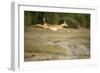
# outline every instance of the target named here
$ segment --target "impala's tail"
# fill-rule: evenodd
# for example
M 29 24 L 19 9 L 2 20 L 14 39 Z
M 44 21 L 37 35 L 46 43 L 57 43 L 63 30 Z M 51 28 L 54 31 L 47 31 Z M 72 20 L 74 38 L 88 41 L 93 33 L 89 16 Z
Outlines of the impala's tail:
M 68 27 L 68 24 L 66 24 L 65 20 L 63 24 L 60 25 L 63 27 Z

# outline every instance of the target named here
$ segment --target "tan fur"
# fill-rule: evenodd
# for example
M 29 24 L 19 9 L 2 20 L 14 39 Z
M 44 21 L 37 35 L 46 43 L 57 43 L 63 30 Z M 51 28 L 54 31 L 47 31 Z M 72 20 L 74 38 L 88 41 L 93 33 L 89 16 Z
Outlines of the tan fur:
M 63 26 L 69 27 L 68 26 L 65 22 L 63 24 L 57 25 L 51 25 L 46 23 L 45 18 L 43 18 L 44 24 L 43 25 L 39 24 L 36 24 L 36 26 L 43 28 L 53 30 L 51 31 L 56 31 L 63 28 Z
M 67 24 L 56 25 L 52 25 L 44 23 L 43 25 L 40 24 L 36 24 L 36 26 L 43 28 L 52 30 L 53 31 L 57 31 L 63 28 L 63 26 L 69 27 L 68 26 Z

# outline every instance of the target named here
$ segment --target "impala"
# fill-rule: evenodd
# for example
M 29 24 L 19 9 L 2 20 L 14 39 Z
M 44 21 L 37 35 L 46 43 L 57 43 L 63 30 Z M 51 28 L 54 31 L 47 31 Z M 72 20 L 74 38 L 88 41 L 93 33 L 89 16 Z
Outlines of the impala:
M 45 22 L 45 18 L 43 18 L 44 24 L 43 25 L 41 24 L 36 24 L 36 26 L 43 28 L 53 30 L 51 31 L 56 31 L 65 27 L 68 27 L 68 23 L 67 25 L 65 21 L 63 21 L 65 22 L 59 25 L 52 25 L 48 24 Z

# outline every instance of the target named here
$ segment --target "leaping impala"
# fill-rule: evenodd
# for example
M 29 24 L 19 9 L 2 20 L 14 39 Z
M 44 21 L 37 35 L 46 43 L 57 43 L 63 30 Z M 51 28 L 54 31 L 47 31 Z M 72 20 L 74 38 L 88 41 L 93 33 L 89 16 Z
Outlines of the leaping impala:
M 63 23 L 59 25 L 51 25 L 46 23 L 45 18 L 43 18 L 44 25 L 43 23 L 43 25 L 39 24 L 36 24 L 36 26 L 49 29 L 53 31 L 56 31 L 62 29 L 64 27 L 68 27 L 68 26 L 64 20 L 64 23 Z

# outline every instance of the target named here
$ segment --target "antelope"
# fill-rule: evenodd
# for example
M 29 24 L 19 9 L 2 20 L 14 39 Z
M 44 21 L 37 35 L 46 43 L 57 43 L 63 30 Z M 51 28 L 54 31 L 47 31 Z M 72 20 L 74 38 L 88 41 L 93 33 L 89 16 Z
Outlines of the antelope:
M 68 23 L 67 25 L 65 21 L 63 21 L 65 22 L 59 25 L 51 25 L 46 23 L 45 18 L 43 18 L 44 24 L 43 25 L 39 24 L 36 25 L 36 26 L 44 28 L 49 29 L 53 31 L 57 31 L 63 28 L 64 27 L 68 27 Z
M 51 30 L 56 31 L 61 29 L 65 27 L 63 26 L 68 27 L 68 25 L 64 22 L 63 24 L 57 25 L 49 25 L 48 29 L 49 28 Z

